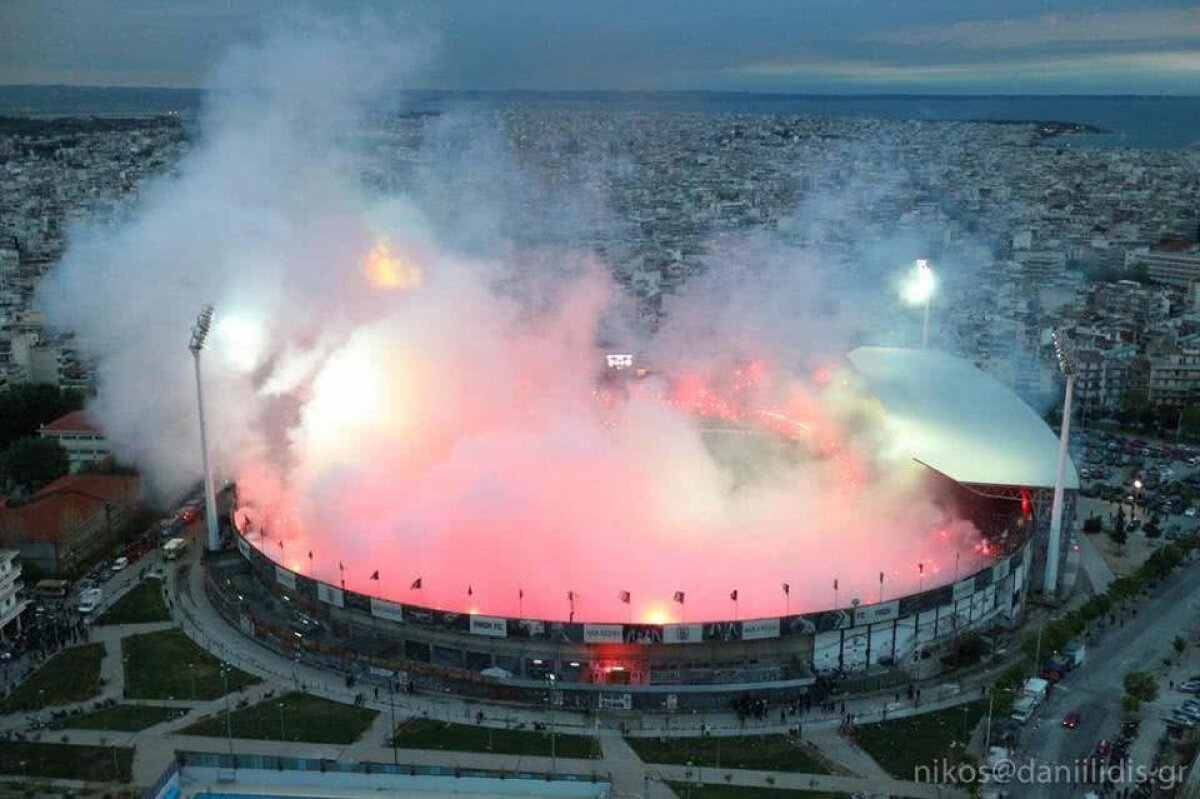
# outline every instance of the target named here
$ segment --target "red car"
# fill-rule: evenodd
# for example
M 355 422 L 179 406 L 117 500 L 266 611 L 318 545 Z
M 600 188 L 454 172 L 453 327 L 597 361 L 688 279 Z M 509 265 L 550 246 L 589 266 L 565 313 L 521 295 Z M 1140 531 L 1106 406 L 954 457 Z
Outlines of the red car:
M 1071 711 L 1062 719 L 1062 726 L 1063 726 L 1069 729 L 1075 729 L 1078 725 L 1080 721 L 1080 711 Z

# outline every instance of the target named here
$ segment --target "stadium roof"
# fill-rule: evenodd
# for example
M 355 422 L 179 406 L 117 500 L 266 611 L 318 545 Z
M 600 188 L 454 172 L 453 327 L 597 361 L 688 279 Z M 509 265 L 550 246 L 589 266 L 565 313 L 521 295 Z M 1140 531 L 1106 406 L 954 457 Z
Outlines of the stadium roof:
M 963 358 L 937 351 L 863 346 L 851 352 L 848 359 L 884 408 L 888 426 L 897 434 L 898 445 L 914 459 L 961 483 L 1005 486 L 1054 487 L 1056 476 L 1059 439 L 1042 418 L 1010 389 Z M 1074 464 L 1068 459 L 1065 477 L 1066 488 L 1080 487 Z

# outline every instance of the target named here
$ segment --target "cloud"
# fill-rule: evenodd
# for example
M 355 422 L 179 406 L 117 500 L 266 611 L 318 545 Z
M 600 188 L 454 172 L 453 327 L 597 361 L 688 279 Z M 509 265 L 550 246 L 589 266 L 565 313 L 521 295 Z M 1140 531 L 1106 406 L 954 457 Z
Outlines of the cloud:
M 1030 18 L 986 20 L 919 26 L 889 30 L 866 37 L 864 41 L 911 47 L 937 46 L 969 50 L 1010 50 L 1063 45 L 1193 41 L 1200 40 L 1200 9 L 1190 8 L 1099 13 L 1047 14 Z
M 815 79 L 854 82 L 873 82 L 891 84 L 971 83 L 993 81 L 1050 81 L 1073 77 L 1102 78 L 1153 75 L 1160 79 L 1167 77 L 1181 78 L 1200 77 L 1200 50 L 1148 50 L 1139 52 L 1101 53 L 980 61 L 964 61 L 918 64 L 908 64 L 898 60 L 809 59 L 794 61 L 782 60 L 744 64 L 726 70 L 727 74 L 740 77 L 779 80 Z

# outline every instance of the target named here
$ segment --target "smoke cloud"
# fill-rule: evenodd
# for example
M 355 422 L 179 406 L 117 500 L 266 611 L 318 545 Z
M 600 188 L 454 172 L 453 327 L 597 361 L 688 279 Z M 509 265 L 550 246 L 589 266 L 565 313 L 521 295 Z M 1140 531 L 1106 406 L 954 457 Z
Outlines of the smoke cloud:
M 836 577 L 842 600 L 876 601 L 882 571 L 888 597 L 951 580 L 958 551 L 964 572 L 985 563 L 976 531 L 934 503 L 916 466 L 886 461 L 871 404 L 856 393 L 838 364 L 848 347 L 897 339 L 881 333 L 875 295 L 891 288 L 886 270 L 866 264 L 854 281 L 832 268 L 816 240 L 863 199 L 812 198 L 784 226 L 790 234 L 731 236 L 711 241 L 705 273 L 665 303 L 662 327 L 647 334 L 609 266 L 577 242 L 614 222 L 603 198 L 604 167 L 588 171 L 583 184 L 556 185 L 531 171 L 487 117 L 452 113 L 429 123 L 404 180 L 369 183 L 361 177 L 380 123 L 366 114 L 409 80 L 427 54 L 426 37 L 399 39 L 388 25 L 300 21 L 231 54 L 215 75 L 199 143 L 172 175 L 146 186 L 136 214 L 115 227 L 76 229 L 67 256 L 42 287 L 41 304 L 54 324 L 77 332 L 97 362 L 99 393 L 91 408 L 120 457 L 140 465 L 162 497 L 174 496 L 200 474 L 193 374 L 185 348 L 194 314 L 207 301 L 218 309 L 203 361 L 208 418 L 218 475 L 237 479 L 252 539 L 289 568 L 375 595 L 459 610 L 565 620 L 572 591 L 577 619 L 624 622 L 729 618 L 736 588 L 742 618 L 781 614 L 788 582 L 792 612 L 831 606 Z M 604 341 L 618 340 L 653 370 L 645 377 L 604 375 Z

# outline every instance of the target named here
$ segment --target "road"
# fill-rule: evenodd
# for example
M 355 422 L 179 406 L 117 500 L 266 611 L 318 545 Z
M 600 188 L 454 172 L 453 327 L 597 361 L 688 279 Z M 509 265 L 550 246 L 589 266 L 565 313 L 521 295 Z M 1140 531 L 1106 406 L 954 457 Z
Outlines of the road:
M 1016 760 L 1019 764 L 1033 756 L 1039 763 L 1072 764 L 1090 755 L 1099 739 L 1115 739 L 1122 717 L 1123 678 L 1127 671 L 1152 669 L 1160 666 L 1162 659 L 1173 653 L 1172 640 L 1178 635 L 1188 635 L 1200 608 L 1200 583 L 1196 579 L 1200 566 L 1194 561 L 1169 577 L 1159 591 L 1141 603 L 1133 616 L 1132 612 L 1089 647 L 1085 663 L 1058 685 L 1026 730 Z M 1083 794 L 1078 784 L 1012 786 L 1008 792 L 1011 797 L 1078 797 Z M 1156 712 L 1146 712 L 1138 743 L 1130 753 L 1153 753 L 1152 739 L 1156 740 L 1162 729 Z M 1062 727 L 1061 720 L 1069 711 L 1080 711 L 1080 725 L 1074 730 Z M 1163 702 L 1173 703 L 1178 697 L 1164 696 Z M 1168 694 L 1165 683 L 1161 692 Z

